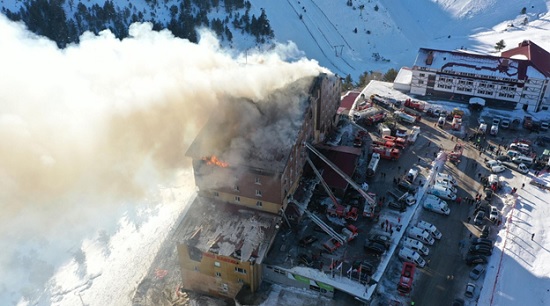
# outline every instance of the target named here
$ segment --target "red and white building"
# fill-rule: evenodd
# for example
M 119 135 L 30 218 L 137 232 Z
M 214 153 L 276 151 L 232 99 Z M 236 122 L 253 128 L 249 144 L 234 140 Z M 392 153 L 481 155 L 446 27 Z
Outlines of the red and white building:
M 507 109 L 520 109 L 537 112 L 550 108 L 550 94 L 548 88 L 550 77 L 550 53 L 529 40 L 525 40 L 515 48 L 502 52 L 500 56 L 477 54 L 458 51 L 449 51 L 421 48 L 418 53 L 416 60 L 412 68 L 403 68 L 400 74 L 411 76 L 406 80 L 410 82 L 410 94 L 428 97 L 434 99 L 441 99 L 468 103 L 474 97 L 483 99 L 486 106 Z M 406 82 L 400 81 L 397 85 L 401 88 L 408 88 Z

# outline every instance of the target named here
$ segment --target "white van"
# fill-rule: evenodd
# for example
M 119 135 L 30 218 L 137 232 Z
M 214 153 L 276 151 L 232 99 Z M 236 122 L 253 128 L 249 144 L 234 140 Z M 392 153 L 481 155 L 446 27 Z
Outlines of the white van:
M 445 125 L 446 121 L 446 117 L 442 116 L 440 118 L 439 116 L 438 123 L 437 121 L 438 126 L 443 127 Z
M 457 183 L 455 179 L 451 175 L 444 173 L 437 173 L 436 178 L 438 180 L 446 180 L 450 182 L 451 184 L 456 185 L 457 185 Z
M 421 242 L 415 239 L 405 237 L 404 239 L 403 237 L 403 246 L 416 251 L 422 255 L 426 256 L 429 255 L 429 249 Z
M 531 150 L 530 146 L 528 144 L 522 143 L 513 143 L 509 145 L 509 149 L 519 151 L 525 153 L 525 152 L 529 153 Z
M 438 185 L 433 185 L 428 191 L 428 193 L 436 196 L 440 198 L 445 200 L 449 200 L 453 201 L 456 200 L 456 194 L 454 193 L 448 188 Z
M 409 182 L 414 183 L 414 182 L 418 176 L 419 172 L 419 170 L 415 168 L 411 168 L 408 172 L 406 178 Z
M 452 192 L 456 194 L 457 193 L 457 189 L 450 182 L 446 180 L 442 180 L 436 179 L 435 184 L 433 185 L 441 186 L 448 189 Z
M 415 251 L 405 247 L 402 247 L 399 252 L 398 254 L 399 258 L 405 261 L 414 263 L 415 264 L 419 267 L 421 268 L 425 267 L 426 263 L 426 262 L 420 255 L 420 254 Z
M 440 239 L 442 238 L 442 233 L 432 224 L 422 220 L 417 222 L 417 227 L 424 229 L 430 233 L 434 238 L 439 240 Z
M 490 134 L 494 136 L 496 136 L 498 133 L 498 125 L 492 125 L 490 130 Z
M 522 163 L 526 165 L 526 166 L 530 166 L 533 165 L 534 161 L 533 158 L 532 158 L 525 156 L 517 156 L 513 158 L 512 161 L 513 162 L 517 164 L 521 164 Z
M 518 156 L 522 156 L 523 154 L 521 152 L 514 150 L 508 150 L 506 154 L 511 158 L 517 157 Z
M 418 240 L 423 243 L 430 245 L 433 245 L 435 241 L 431 234 L 426 231 L 426 230 L 413 226 L 411 226 L 407 232 L 408 237 Z

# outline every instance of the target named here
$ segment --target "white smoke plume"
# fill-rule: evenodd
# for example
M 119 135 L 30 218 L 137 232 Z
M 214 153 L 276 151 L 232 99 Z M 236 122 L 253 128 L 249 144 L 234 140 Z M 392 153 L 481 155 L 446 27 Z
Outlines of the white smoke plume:
M 168 31 L 153 32 L 151 24 L 135 24 L 130 27 L 130 38 L 118 40 L 107 30 L 96 36 L 88 33 L 82 36 L 80 44 L 61 50 L 51 41 L 28 32 L 22 24 L 10 22 L 0 14 L 0 191 L 0 270 L 0 304 L 11 304 L 23 297 L 32 297 L 33 292 L 22 293 L 22 283 L 32 282 L 37 292 L 60 265 L 75 254 L 70 252 L 85 238 L 92 237 L 105 228 L 116 227 L 117 219 L 127 203 L 143 201 L 162 184 L 169 184 L 180 169 L 190 166 L 189 160 L 184 156 L 188 147 L 209 116 L 224 113 L 231 108 L 230 97 L 246 98 L 255 101 L 264 101 L 272 92 L 300 79 L 327 72 L 314 61 L 302 59 L 287 61 L 302 56 L 293 44 L 280 45 L 266 52 L 248 52 L 247 56 L 222 48 L 211 32 L 201 31 L 199 44 L 176 38 Z M 38 268 L 44 278 L 24 274 Z M 28 264 L 31 259 L 44 264 Z M 39 250 L 29 247 L 37 244 L 41 246 Z

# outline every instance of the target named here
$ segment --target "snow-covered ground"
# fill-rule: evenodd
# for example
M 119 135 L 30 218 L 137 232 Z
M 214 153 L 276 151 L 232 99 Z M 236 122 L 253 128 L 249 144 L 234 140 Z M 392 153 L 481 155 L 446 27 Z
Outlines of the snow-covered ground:
M 314 58 L 333 72 L 344 76 L 350 74 L 356 82 L 362 73 L 369 71 L 386 71 L 390 68 L 398 69 L 402 66 L 409 66 L 413 64 L 417 52 L 420 47 L 448 50 L 453 50 L 462 48 L 483 53 L 495 53 L 494 45 L 502 39 L 511 48 L 526 39 L 530 39 L 545 49 L 550 50 L 549 30 L 549 2 L 544 0 L 511 1 L 507 0 L 427 0 L 409 1 L 389 0 L 385 1 L 355 0 L 352 7 L 346 6 L 346 1 L 320 0 L 289 0 L 285 1 L 251 0 L 255 8 L 265 8 L 276 37 L 280 41 L 293 41 L 310 58 Z M 524 18 L 528 19 L 528 25 L 522 25 Z M 520 14 L 523 7 L 526 7 L 526 14 Z
M 508 193 L 512 187 L 518 188 L 517 197 L 509 195 L 504 202 L 507 206 L 506 221 L 499 235 L 494 252 L 489 263 L 479 300 L 477 305 L 547 305 L 550 298 L 550 271 L 548 264 L 550 257 L 550 238 L 546 235 L 548 221 L 547 217 L 550 212 L 549 200 L 550 190 L 550 173 L 544 173 L 537 176 L 532 172 L 525 176 L 515 173 L 513 180 L 508 182 Z M 541 188 L 531 184 L 531 180 L 543 185 L 548 189 Z M 520 187 L 525 184 L 524 188 Z
M 120 42 L 106 32 L 97 37 L 86 36 L 80 45 L 60 51 L 49 41 L 36 37 L 0 16 L 0 106 L 0 200 L 2 211 L 0 218 L 0 304 L 76 305 L 129 305 L 138 283 L 145 276 L 162 240 L 178 221 L 187 203 L 194 195 L 193 178 L 189 169 L 174 173 L 171 169 L 188 169 L 182 155 L 207 116 L 219 108 L 219 99 L 226 94 L 257 98 L 297 77 L 314 74 L 322 69 L 314 61 L 340 75 L 351 74 L 355 81 L 363 71 L 395 69 L 412 64 L 419 47 L 493 52 L 495 43 L 503 38 L 510 48 L 526 38 L 550 51 L 548 0 L 513 1 L 495 0 L 354 1 L 355 8 L 345 6 L 345 1 L 298 0 L 278 1 L 252 0 L 255 10 L 265 7 L 278 40 L 282 42 L 293 41 L 264 54 L 250 52 L 245 56 L 221 49 L 215 39 L 205 34 L 198 46 L 172 37 L 167 32 L 155 33 L 143 25 L 132 28 L 133 38 Z M 509 213 L 498 245 L 503 251 L 502 256 L 493 255 L 480 298 L 480 305 L 543 305 L 550 299 L 549 284 L 550 269 L 545 263 L 550 247 L 545 231 L 548 192 L 526 184 Z M 292 64 L 283 63 L 284 58 L 294 60 Z M 523 6 L 528 14 L 519 15 Z M 520 25 L 527 16 L 528 25 Z M 314 60 L 296 60 L 304 56 Z

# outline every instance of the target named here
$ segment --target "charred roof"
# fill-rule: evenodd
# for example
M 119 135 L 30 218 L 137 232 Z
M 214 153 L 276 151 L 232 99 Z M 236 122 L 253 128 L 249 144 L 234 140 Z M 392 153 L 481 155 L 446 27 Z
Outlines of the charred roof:
M 201 159 L 205 157 L 215 155 L 220 160 L 228 163 L 230 167 L 236 165 L 268 170 L 275 172 L 282 172 L 288 160 L 291 148 L 295 144 L 299 130 L 302 126 L 305 114 L 310 105 L 309 96 L 314 79 L 307 77 L 301 79 L 273 92 L 265 100 L 258 101 L 242 98 L 227 97 L 220 108 L 219 112 L 212 113 L 208 121 L 199 133 L 185 155 L 197 159 Z

